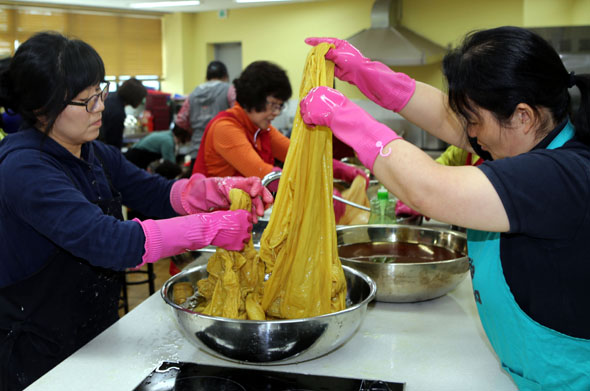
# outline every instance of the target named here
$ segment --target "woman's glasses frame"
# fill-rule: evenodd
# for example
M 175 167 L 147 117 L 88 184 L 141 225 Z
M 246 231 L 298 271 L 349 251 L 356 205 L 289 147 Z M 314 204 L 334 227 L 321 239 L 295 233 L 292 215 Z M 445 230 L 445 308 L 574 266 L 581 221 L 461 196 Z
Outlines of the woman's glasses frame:
M 109 83 L 105 83 L 105 85 L 99 93 L 93 95 L 81 102 L 73 101 L 74 100 L 65 103 L 68 105 L 82 106 L 85 107 L 88 113 L 93 113 L 97 111 L 99 97 L 104 103 L 108 95 L 109 91 Z

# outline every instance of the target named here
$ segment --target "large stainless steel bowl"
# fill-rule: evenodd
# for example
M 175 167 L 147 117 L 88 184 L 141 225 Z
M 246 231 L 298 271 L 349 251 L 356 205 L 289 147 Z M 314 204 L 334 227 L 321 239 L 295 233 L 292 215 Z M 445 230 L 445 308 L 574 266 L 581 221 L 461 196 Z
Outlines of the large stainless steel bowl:
M 338 312 L 315 317 L 289 320 L 261 321 L 239 320 L 205 315 L 191 311 L 174 303 L 172 295 L 174 283 L 183 282 L 192 282 L 195 287 L 197 281 L 207 277 L 206 265 L 199 265 L 185 270 L 169 279 L 161 289 L 162 298 L 173 310 L 184 336 L 197 346 L 215 356 L 232 361 L 260 365 L 269 365 L 290 364 L 310 360 L 324 355 L 334 350 L 349 340 L 364 319 L 368 303 L 375 299 L 376 285 L 367 275 L 348 267 L 343 267 L 347 284 L 347 309 Z
M 342 263 L 366 274 L 374 280 L 377 286 L 376 300 L 387 302 L 414 302 L 427 300 L 443 296 L 457 286 L 466 276 L 469 270 L 469 259 L 467 255 L 467 241 L 464 233 L 449 230 L 409 225 L 359 225 L 337 227 L 338 250 Z

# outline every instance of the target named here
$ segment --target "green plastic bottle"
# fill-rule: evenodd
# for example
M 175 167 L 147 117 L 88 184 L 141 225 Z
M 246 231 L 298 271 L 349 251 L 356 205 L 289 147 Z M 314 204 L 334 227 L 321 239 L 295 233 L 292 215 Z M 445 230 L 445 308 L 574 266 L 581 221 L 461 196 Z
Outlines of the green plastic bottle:
M 395 207 L 395 201 L 390 199 L 388 190 L 383 186 L 381 186 L 377 193 L 377 197 L 371 200 L 371 209 L 369 221 L 369 224 L 396 224 Z

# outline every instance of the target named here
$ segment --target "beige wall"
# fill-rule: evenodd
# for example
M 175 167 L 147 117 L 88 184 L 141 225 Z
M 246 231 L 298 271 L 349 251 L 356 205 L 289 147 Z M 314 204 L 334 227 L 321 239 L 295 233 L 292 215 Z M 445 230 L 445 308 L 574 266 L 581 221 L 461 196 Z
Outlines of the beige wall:
M 174 25 L 169 28 L 164 28 L 164 46 L 179 40 L 190 43 L 191 50 L 185 51 L 184 56 L 188 56 L 192 59 L 183 63 L 191 65 L 192 69 L 186 69 L 184 78 L 173 73 L 179 71 L 178 65 L 167 65 L 173 63 L 178 63 L 177 50 L 164 51 L 165 68 L 163 89 L 178 93 L 188 93 L 198 84 L 204 81 L 207 63 L 213 59 L 212 45 L 216 43 L 233 42 L 242 42 L 242 63 L 244 67 L 256 60 L 266 60 L 277 63 L 287 71 L 293 90 L 298 91 L 303 70 L 303 63 L 310 48 L 302 41 L 309 36 L 315 35 L 319 36 L 328 35 L 339 37 L 346 37 L 366 27 L 370 22 L 370 11 L 374 0 L 329 0 L 317 2 L 234 9 L 229 10 L 227 19 L 219 19 L 217 12 L 209 12 L 189 14 L 188 19 L 182 19 L 176 14 L 164 16 L 164 25 Z M 190 36 L 180 37 L 179 23 L 185 23 L 190 26 L 184 30 L 190 31 Z M 172 38 L 167 36 L 169 31 L 176 36 Z
M 162 88 L 169 92 L 187 94 L 198 84 L 204 81 L 207 63 L 213 59 L 212 44 L 227 42 L 241 42 L 243 67 L 256 60 L 267 60 L 277 63 L 287 71 L 295 94 L 299 89 L 304 62 L 309 49 L 302 40 L 310 36 L 330 36 L 345 38 L 371 25 L 370 14 L 374 0 L 328 0 L 316 2 L 235 9 L 230 9 L 226 19 L 220 19 L 217 12 L 166 15 L 163 22 L 164 50 L 164 76 L 166 80 Z M 475 29 L 488 28 L 507 24 L 529 27 L 590 24 L 590 0 L 403 0 L 403 24 L 430 39 L 444 46 L 456 45 L 465 33 Z M 395 68 L 417 79 L 444 88 L 443 78 L 438 63 L 432 65 Z M 365 98 L 356 88 L 338 81 L 336 87 L 352 98 Z

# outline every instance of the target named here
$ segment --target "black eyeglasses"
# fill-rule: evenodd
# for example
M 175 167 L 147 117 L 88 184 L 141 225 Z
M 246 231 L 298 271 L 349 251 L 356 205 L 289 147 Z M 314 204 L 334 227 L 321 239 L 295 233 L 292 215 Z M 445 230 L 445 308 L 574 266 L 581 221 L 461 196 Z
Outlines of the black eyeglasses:
M 109 83 L 105 83 L 107 84 L 102 88 L 102 91 L 88 98 L 81 102 L 71 101 L 67 102 L 66 105 L 85 106 L 87 113 L 93 113 L 97 111 L 98 107 L 99 98 L 104 102 L 108 96 L 109 88 Z
M 286 105 L 283 103 L 280 104 L 271 102 L 267 100 L 266 105 L 267 105 L 267 109 L 273 111 L 271 112 L 281 113 Z

